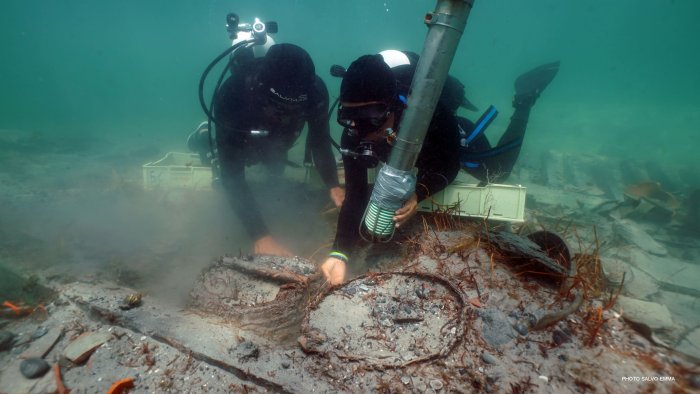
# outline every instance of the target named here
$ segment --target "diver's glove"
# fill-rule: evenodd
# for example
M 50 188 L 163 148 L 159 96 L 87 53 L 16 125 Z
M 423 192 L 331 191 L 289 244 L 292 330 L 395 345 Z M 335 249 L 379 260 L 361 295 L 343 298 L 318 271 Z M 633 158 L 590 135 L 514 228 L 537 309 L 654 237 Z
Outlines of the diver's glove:
M 517 109 L 526 109 L 532 107 L 541 93 L 555 77 L 559 69 L 560 61 L 546 64 L 537 67 L 521 75 L 516 79 L 514 84 L 516 92 L 513 101 L 513 107 Z

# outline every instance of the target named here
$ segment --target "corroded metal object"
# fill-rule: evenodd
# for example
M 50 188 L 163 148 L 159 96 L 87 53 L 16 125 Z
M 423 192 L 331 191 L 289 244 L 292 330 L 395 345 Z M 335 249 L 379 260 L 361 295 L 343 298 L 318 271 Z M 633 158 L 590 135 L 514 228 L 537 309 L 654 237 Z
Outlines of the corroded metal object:
M 315 270 L 313 264 L 307 260 L 298 257 L 288 258 L 272 256 L 243 256 L 241 257 L 224 257 L 215 262 L 203 271 L 195 283 L 190 293 L 189 308 L 195 312 L 214 315 L 232 322 L 242 329 L 248 329 L 261 335 L 277 339 L 285 339 L 298 335 L 297 330 L 303 315 L 302 309 L 308 294 L 309 277 Z
M 449 281 L 436 275 L 417 272 L 390 272 L 361 276 L 339 287 L 328 289 L 313 300 L 307 309 L 302 326 L 302 334 L 298 341 L 305 352 L 312 353 L 333 354 L 340 359 L 361 362 L 372 368 L 397 368 L 430 360 L 447 355 L 462 337 L 468 310 L 462 292 Z

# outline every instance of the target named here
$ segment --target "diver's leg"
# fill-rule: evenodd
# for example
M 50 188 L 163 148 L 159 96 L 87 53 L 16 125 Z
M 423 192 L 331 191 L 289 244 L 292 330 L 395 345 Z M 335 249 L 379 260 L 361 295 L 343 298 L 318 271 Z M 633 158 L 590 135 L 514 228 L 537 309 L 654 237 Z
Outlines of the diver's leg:
M 532 107 L 542 92 L 555 77 L 559 69 L 559 61 L 539 66 L 519 76 L 514 83 L 516 92 L 513 101 L 514 112 L 507 128 L 494 149 L 497 154 L 493 156 L 484 158 L 482 164 L 488 171 L 488 181 L 492 182 L 505 180 L 510 174 L 518 158 Z
M 484 183 L 488 182 L 489 169 L 485 166 L 487 159 L 480 157 L 473 158 L 474 155 L 478 155 L 482 152 L 488 152 L 492 147 L 484 132 L 469 142 L 467 147 L 462 148 L 465 154 L 460 158 L 461 160 L 462 168 L 468 172 L 472 176 Z M 457 116 L 457 120 L 461 128 L 469 133 L 473 132 L 475 125 L 465 118 Z
M 494 182 L 496 178 L 500 181 L 505 180 L 510 174 L 519 156 L 530 113 L 531 106 L 516 106 L 508 127 L 497 143 L 496 148 L 504 148 L 504 150 L 496 156 L 484 159 L 484 167 L 489 169 Z

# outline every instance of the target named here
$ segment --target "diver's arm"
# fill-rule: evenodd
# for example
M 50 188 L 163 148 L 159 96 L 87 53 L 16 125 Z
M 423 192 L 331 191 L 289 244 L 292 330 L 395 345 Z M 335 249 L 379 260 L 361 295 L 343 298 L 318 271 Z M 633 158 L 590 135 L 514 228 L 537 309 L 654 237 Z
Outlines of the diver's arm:
M 330 129 L 327 115 L 329 103 L 328 93 L 325 85 L 317 76 L 316 78 L 314 99 L 308 121 L 308 125 L 309 141 L 314 162 L 319 173 L 324 183 L 329 189 L 339 186 L 336 164 L 331 145 Z
M 240 126 L 247 116 L 245 96 L 242 80 L 232 77 L 225 81 L 215 101 L 215 106 L 217 155 L 220 167 L 222 185 L 231 206 L 243 224 L 252 240 L 256 241 L 269 234 L 268 229 L 264 222 L 257 203 L 245 178 L 245 159 L 246 155 L 243 135 L 237 130 L 246 128 Z
M 243 144 L 229 144 L 219 143 L 218 148 L 221 171 L 221 181 L 229 202 L 251 238 L 254 242 L 253 253 L 260 254 L 282 256 L 291 256 L 294 254 L 284 246 L 278 243 L 270 234 L 261 214 L 259 207 L 245 178 L 244 148 Z M 239 139 L 240 135 L 233 135 Z M 225 141 L 224 137 L 218 141 Z
M 345 201 L 341 207 L 337 225 L 336 236 L 331 253 L 321 265 L 320 269 L 328 284 L 332 286 L 341 284 L 345 279 L 348 261 L 359 238 L 358 229 L 368 200 L 367 169 L 361 165 L 353 158 L 345 156 L 343 158 L 346 186 L 346 192 Z M 344 132 L 341 141 L 341 145 L 344 149 L 357 143 Z
M 359 238 L 358 228 L 368 201 L 367 168 L 361 165 L 358 161 L 351 157 L 345 156 L 343 158 L 345 177 L 345 186 L 346 190 L 345 201 L 340 210 L 333 249 L 344 254 L 349 257 L 353 251 L 355 245 Z M 351 141 L 356 138 L 350 137 L 344 131 L 341 141 L 341 147 L 346 148 L 353 149 L 357 141 Z
M 218 138 L 222 135 L 221 130 L 217 130 L 218 154 L 219 161 L 221 168 L 221 181 L 228 200 L 231 206 L 246 229 L 251 239 L 257 241 L 270 233 L 261 215 L 260 210 L 251 190 L 245 178 L 245 168 L 243 160 L 244 155 L 242 151 L 242 147 L 234 145 L 235 141 L 231 141 L 226 138 Z

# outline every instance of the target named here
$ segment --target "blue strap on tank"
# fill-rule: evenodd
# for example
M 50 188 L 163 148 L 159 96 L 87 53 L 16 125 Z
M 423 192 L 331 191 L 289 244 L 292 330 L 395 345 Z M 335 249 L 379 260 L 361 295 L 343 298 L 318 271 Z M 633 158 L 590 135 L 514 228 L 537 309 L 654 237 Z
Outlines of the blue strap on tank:
M 466 147 L 475 139 L 482 134 L 496 117 L 498 114 L 498 110 L 492 105 L 490 105 L 487 110 L 483 113 L 476 123 L 474 128 L 468 137 L 462 139 L 460 142 L 462 146 Z M 460 127 L 460 133 L 462 136 L 466 135 L 466 132 Z
M 465 130 L 459 124 L 460 144 L 463 148 L 460 157 L 460 161 L 463 166 L 469 168 L 478 168 L 481 163 L 468 161 L 469 160 L 473 160 L 479 158 L 463 150 L 468 147 L 471 142 L 484 133 L 493 120 L 498 116 L 498 110 L 492 105 L 490 105 L 477 121 L 472 131 L 468 136 Z M 485 151 L 490 152 L 491 150 Z

